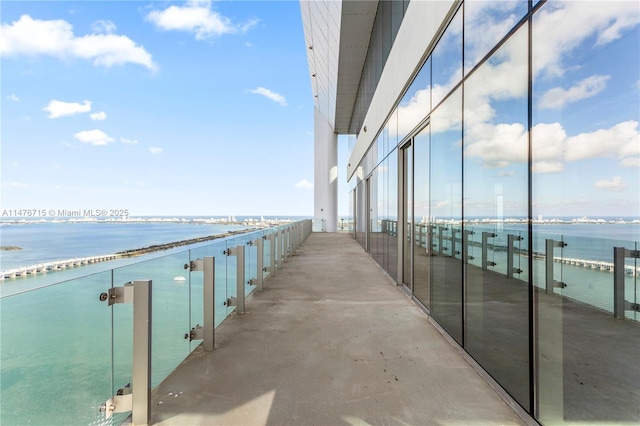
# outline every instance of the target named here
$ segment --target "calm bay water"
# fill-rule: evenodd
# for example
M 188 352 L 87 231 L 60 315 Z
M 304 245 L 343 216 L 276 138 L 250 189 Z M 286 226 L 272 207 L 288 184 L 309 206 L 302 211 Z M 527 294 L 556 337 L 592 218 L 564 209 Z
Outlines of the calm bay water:
M 2 246 L 17 246 L 23 249 L 15 251 L 3 251 L 0 260 L 0 270 L 4 270 L 51 261 L 116 253 L 125 250 L 145 247 L 155 244 L 160 244 L 219 234 L 232 230 L 243 229 L 248 227 L 239 225 L 195 224 L 187 223 L 54 223 L 44 223 L 5 225 L 0 228 L 0 240 Z

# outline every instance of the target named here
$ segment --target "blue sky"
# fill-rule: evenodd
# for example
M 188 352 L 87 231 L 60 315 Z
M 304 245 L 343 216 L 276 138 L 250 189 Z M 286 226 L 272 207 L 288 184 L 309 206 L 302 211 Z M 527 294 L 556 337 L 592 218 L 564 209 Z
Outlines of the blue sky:
M 2 101 L 2 209 L 128 209 L 131 215 L 313 215 L 313 107 L 299 5 L 296 1 L 264 2 L 150 2 L 142 1 L 90 2 L 22 2 L 2 1 Z

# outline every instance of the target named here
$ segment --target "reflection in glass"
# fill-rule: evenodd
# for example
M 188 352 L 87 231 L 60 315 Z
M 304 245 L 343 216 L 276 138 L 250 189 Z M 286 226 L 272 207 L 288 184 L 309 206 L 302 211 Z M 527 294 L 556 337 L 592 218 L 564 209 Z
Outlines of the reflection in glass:
M 639 227 L 624 222 L 609 230 L 609 234 L 624 232 L 623 241 L 599 240 L 588 237 L 608 225 L 589 223 L 589 218 L 620 218 L 629 220 L 640 216 L 640 153 L 638 149 L 640 107 L 637 84 L 640 73 L 640 10 L 636 2 L 590 2 L 588 8 L 579 2 L 545 2 L 535 13 L 532 30 L 533 116 L 532 130 L 533 244 L 538 257 L 534 265 L 537 364 L 536 378 L 539 391 L 538 414 L 542 424 L 604 423 L 609 422 L 636 424 L 640 422 L 640 362 L 640 323 L 631 319 L 615 319 L 609 310 L 613 302 L 612 273 L 579 266 L 573 259 L 611 264 L 614 244 L 632 249 L 640 235 Z M 565 222 L 555 223 L 550 220 L 563 217 L 583 217 L 586 222 Z M 552 243 L 547 251 L 546 240 Z M 558 31 L 559 22 L 564 31 Z
M 413 263 L 414 273 L 413 278 L 414 294 L 426 307 L 430 307 L 430 289 L 429 285 L 431 244 L 429 235 L 430 231 L 429 196 L 429 173 L 430 167 L 429 156 L 430 129 L 428 125 L 414 137 L 414 213 L 415 233 L 413 253 Z
M 431 164 L 446 165 L 446 167 L 431 167 L 430 191 L 430 213 L 433 225 L 437 228 L 435 236 L 438 242 L 431 259 L 431 313 L 441 326 L 462 345 L 462 265 L 459 258 L 454 257 L 455 226 L 460 227 L 462 215 L 462 151 L 460 142 L 462 134 L 462 92 L 459 88 L 442 104 L 433 113 L 430 121 L 431 135 Z
M 368 224 L 367 224 L 365 188 L 365 184 L 361 182 L 356 188 L 356 238 L 361 247 L 366 250 L 366 232 Z
M 462 7 L 458 11 L 435 48 L 432 54 L 432 106 L 436 107 L 445 97 L 462 79 L 462 55 L 463 51 L 462 38 Z
M 529 291 L 527 283 L 519 278 L 528 270 L 521 233 L 509 229 L 504 223 L 528 217 L 528 165 L 528 141 L 527 137 L 528 109 L 527 95 L 528 79 L 527 65 L 528 27 L 524 26 L 465 81 L 464 116 L 464 207 L 465 231 L 462 236 L 465 251 L 471 242 L 479 243 L 480 258 L 485 259 L 480 266 L 466 264 L 465 349 L 524 407 L 529 407 Z
M 413 215 L 413 148 L 410 144 L 402 148 L 403 162 L 403 175 L 402 179 L 403 197 L 403 241 L 404 241 L 402 250 L 403 264 L 402 283 L 412 291 L 413 285 L 412 281 L 413 275 L 413 240 L 414 236 L 413 229 L 414 220 Z
M 398 137 L 398 109 L 396 108 L 391 113 L 385 128 L 388 128 L 388 146 L 389 152 L 396 148 L 399 142 Z
M 489 51 L 509 32 L 528 11 L 528 2 L 522 0 L 476 1 L 466 1 L 464 7 L 464 32 L 465 36 L 464 43 L 464 65 L 465 75 L 470 72 Z
M 429 58 L 422 67 L 400 102 L 397 109 L 398 119 L 398 137 L 401 142 L 430 112 L 431 106 L 431 59 Z
M 380 250 L 378 246 L 379 224 L 378 201 L 378 169 L 375 169 L 368 180 L 369 196 L 369 250 L 372 257 L 379 263 Z
M 398 240 L 397 236 L 398 216 L 398 150 L 396 147 L 388 157 L 389 176 L 388 191 L 389 196 L 388 207 L 388 218 L 389 222 L 388 243 L 388 251 L 389 255 L 388 264 L 388 272 L 391 277 L 398 281 Z
M 389 269 L 389 238 L 390 234 L 389 209 L 389 157 L 386 157 L 380 167 L 380 172 L 381 178 L 379 182 L 379 195 L 381 202 L 381 234 L 383 251 L 382 258 L 382 266 L 388 273 Z

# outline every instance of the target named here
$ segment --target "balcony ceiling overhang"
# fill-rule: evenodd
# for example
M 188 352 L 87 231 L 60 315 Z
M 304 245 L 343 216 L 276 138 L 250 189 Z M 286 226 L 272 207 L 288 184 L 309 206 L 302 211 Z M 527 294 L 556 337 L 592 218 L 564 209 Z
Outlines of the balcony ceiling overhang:
M 311 81 L 314 98 L 314 104 L 334 128 L 335 133 L 342 134 L 348 133 L 365 61 L 378 4 L 378 0 L 316 1 L 301 0 L 301 9 Z
M 336 103 L 335 126 L 336 133 L 343 134 L 349 133 L 349 129 L 354 109 L 359 86 L 368 49 L 377 9 L 378 1 L 352 1 L 343 1 L 338 70 Z

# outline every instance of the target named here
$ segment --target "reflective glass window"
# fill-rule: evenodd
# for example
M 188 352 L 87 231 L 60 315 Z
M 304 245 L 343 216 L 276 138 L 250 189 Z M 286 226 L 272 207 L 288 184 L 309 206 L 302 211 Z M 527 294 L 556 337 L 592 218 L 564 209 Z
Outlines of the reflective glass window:
M 529 407 L 529 304 L 527 234 L 528 200 L 528 44 L 528 25 L 520 29 L 464 82 L 464 132 L 463 136 L 464 170 L 464 230 L 459 236 L 462 240 L 462 258 L 465 265 L 465 348 L 523 407 Z
M 398 137 L 400 141 L 414 129 L 429 114 L 431 107 L 431 67 L 430 58 L 424 64 L 398 105 Z
M 528 0 L 500 0 L 496 1 L 476 0 L 466 0 L 464 7 L 464 69 L 466 74 L 506 36 L 528 11 Z
M 462 148 L 460 143 L 462 135 L 462 90 L 459 88 L 450 96 L 432 113 L 430 122 L 431 134 L 430 203 L 431 224 L 434 235 L 434 248 L 431 258 L 431 313 L 441 326 L 462 345 L 462 265 L 459 254 L 459 233 L 461 229 L 462 203 Z
M 389 233 L 388 240 L 388 251 L 389 255 L 388 263 L 389 267 L 388 272 L 391 277 L 397 280 L 398 260 L 398 243 L 397 234 L 398 212 L 398 150 L 396 147 L 388 158 L 389 175 L 388 192 L 389 201 L 388 205 Z
M 634 312 L 626 311 L 616 320 L 614 316 L 615 299 L 613 274 L 602 272 L 613 265 L 613 247 L 637 248 L 640 238 L 640 227 L 631 220 L 640 216 L 640 155 L 638 77 L 640 73 L 640 8 L 637 2 L 588 2 L 553 1 L 544 3 L 534 14 L 532 33 L 533 121 L 532 125 L 533 249 L 536 254 L 534 272 L 538 367 L 536 377 L 540 395 L 538 411 L 540 422 L 548 424 L 604 423 L 637 424 L 640 420 L 640 362 L 640 323 Z M 619 282 L 626 301 L 640 300 L 636 278 L 627 275 Z M 631 272 L 634 261 L 626 259 Z M 602 266 L 589 267 L 588 260 Z
M 432 54 L 432 104 L 434 107 L 445 98 L 445 96 L 461 81 L 462 75 L 462 54 L 463 50 L 462 39 L 462 7 L 461 7 L 438 42 Z
M 429 157 L 430 137 L 430 130 L 428 126 L 420 131 L 414 138 L 414 231 L 413 266 L 414 270 L 413 285 L 414 295 L 428 308 L 430 304 L 430 289 L 429 285 L 430 275 L 430 261 L 431 249 L 430 236 L 429 189 L 429 179 L 430 161 Z

